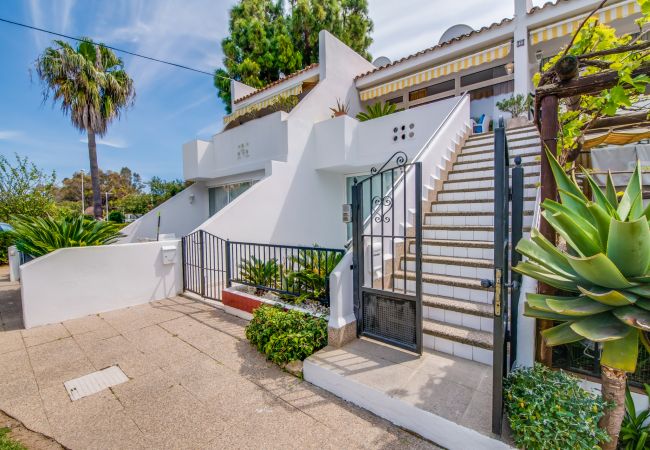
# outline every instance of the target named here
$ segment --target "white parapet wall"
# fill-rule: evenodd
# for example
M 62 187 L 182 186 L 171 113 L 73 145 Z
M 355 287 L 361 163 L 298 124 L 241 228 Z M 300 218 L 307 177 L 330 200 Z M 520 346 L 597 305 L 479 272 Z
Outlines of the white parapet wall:
M 58 322 L 145 303 L 177 295 L 182 291 L 182 264 L 180 240 L 156 242 L 121 244 L 103 246 L 64 248 L 29 262 L 21 266 L 21 281 L 23 320 L 26 328 Z
M 120 243 L 149 241 L 156 240 L 158 231 L 158 222 L 160 216 L 160 234 L 173 234 L 179 238 L 189 233 L 208 218 L 209 214 L 208 201 L 208 190 L 204 183 L 197 182 L 180 192 L 121 230 L 125 237 L 121 239 Z

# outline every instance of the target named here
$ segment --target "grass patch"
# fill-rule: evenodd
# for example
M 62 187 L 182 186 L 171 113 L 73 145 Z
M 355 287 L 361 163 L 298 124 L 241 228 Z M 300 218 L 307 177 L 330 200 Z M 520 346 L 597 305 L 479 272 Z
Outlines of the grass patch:
M 0 450 L 27 450 L 27 448 L 21 444 L 15 441 L 8 436 L 11 431 L 11 428 L 0 428 Z

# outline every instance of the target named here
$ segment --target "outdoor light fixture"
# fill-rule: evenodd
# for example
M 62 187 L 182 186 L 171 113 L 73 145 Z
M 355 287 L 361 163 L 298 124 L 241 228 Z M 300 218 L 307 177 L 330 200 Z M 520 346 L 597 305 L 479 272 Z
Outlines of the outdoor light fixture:
M 543 54 L 542 50 L 538 49 L 535 53 L 535 56 L 536 60 L 538 63 L 541 62 L 543 55 Z
M 189 195 L 189 203 L 192 204 L 194 203 L 195 198 L 194 194 L 190 194 L 192 195 Z
M 505 65 L 505 69 L 508 75 L 512 74 L 514 69 L 514 64 L 513 62 L 509 62 L 509 63 Z

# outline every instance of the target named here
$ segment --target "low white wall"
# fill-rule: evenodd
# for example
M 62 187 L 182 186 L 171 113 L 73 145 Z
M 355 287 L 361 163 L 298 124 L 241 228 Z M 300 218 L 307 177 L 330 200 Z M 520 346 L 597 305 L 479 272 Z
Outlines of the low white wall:
M 353 272 L 351 268 L 353 261 L 353 255 L 352 251 L 348 251 L 330 274 L 329 278 L 330 282 L 330 314 L 328 327 L 337 329 L 342 328 L 346 325 L 355 321 L 353 298 Z
M 182 260 L 180 240 L 170 241 L 86 247 L 64 248 L 29 262 L 21 266 L 21 280 L 23 319 L 26 328 L 53 323 L 149 302 L 176 295 L 182 291 Z M 173 261 L 170 265 L 163 263 L 163 247 L 172 247 Z
M 156 240 L 158 219 L 160 213 L 160 234 L 174 234 L 178 238 L 188 234 L 200 224 L 207 220 L 209 215 L 208 192 L 204 183 L 198 181 L 180 192 L 121 230 L 126 236 L 120 240 L 120 243 L 137 242 Z

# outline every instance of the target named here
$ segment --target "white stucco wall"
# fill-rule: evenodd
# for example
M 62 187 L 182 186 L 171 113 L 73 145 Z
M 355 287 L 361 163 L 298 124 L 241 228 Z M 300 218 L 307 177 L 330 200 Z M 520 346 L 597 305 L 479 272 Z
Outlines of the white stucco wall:
M 182 291 L 182 272 L 180 240 L 171 241 L 86 247 L 64 248 L 29 262 L 21 266 L 21 287 L 24 324 L 26 328 L 53 323 L 149 302 L 176 295 Z M 170 247 L 174 263 L 163 264 L 163 247 Z
M 210 142 L 195 140 L 184 144 L 183 149 L 184 179 L 189 180 L 207 180 L 262 168 L 271 160 L 286 161 L 288 144 L 287 123 L 288 113 L 279 111 L 251 121 L 213 136 Z
M 350 116 L 337 117 L 316 124 L 314 128 L 315 141 L 318 147 L 317 168 L 349 173 L 361 171 L 386 160 L 397 151 L 404 151 L 411 160 L 417 154 L 457 103 L 459 98 L 452 98 L 442 101 L 403 111 L 368 121 L 361 122 Z M 406 139 L 401 139 L 404 133 Z M 397 141 L 393 140 L 396 135 Z
M 319 244 L 323 246 L 342 247 L 346 240 L 346 228 L 340 218 L 340 209 L 345 200 L 345 182 L 343 174 L 316 170 L 318 150 L 313 132 L 314 124 L 330 118 L 329 107 L 335 104 L 337 98 L 349 99 L 352 111 L 360 109 L 352 79 L 358 74 L 370 70 L 373 66 L 330 34 L 324 31 L 319 35 L 320 57 L 320 81 L 291 112 L 286 119 L 287 135 L 287 162 L 272 160 L 267 163 L 267 176 L 199 227 L 224 238 L 253 242 L 305 245 Z
M 119 243 L 138 242 L 156 239 L 157 234 L 158 214 L 160 214 L 160 234 L 175 234 L 179 238 L 189 233 L 207 219 L 209 211 L 207 186 L 201 182 L 196 182 L 124 228 L 120 231 L 126 236 Z

